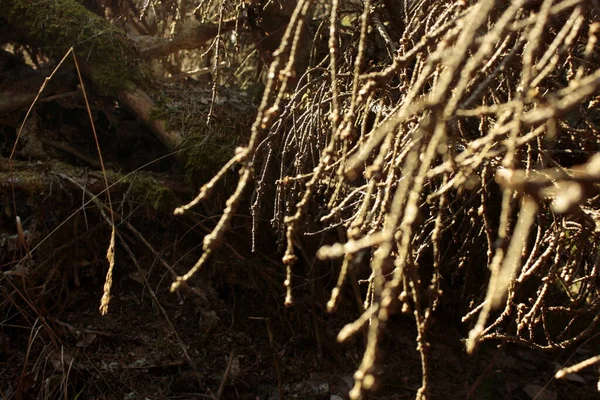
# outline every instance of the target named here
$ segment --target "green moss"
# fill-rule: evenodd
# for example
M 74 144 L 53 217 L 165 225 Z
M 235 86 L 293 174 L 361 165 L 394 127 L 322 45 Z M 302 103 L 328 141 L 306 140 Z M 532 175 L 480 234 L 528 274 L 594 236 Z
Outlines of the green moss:
M 0 4 L 3 8 L 2 14 L 10 25 L 24 35 L 34 44 L 42 48 L 50 56 L 60 59 L 73 47 L 78 58 L 85 66 L 95 86 L 105 94 L 115 94 L 118 90 L 126 89 L 134 83 L 143 84 L 145 74 L 137 61 L 137 55 L 134 47 L 124 32 L 96 14 L 90 12 L 73 0 L 1 0 Z
M 149 174 L 137 172 L 139 173 L 130 174 L 122 178 L 121 182 L 130 185 L 129 194 L 131 200 L 138 202 L 159 212 L 170 213 L 178 204 L 175 194 L 169 189 L 157 181 Z
M 167 101 L 157 101 L 160 109 L 152 112 L 151 117 L 165 121 L 167 130 L 179 132 L 183 139 L 181 145 L 181 155 L 185 167 L 186 181 L 193 184 L 202 184 L 212 177 L 220 168 L 234 156 L 235 148 L 246 143 L 252 122 L 255 116 L 255 108 L 249 96 L 223 87 L 218 87 L 218 95 L 213 104 L 213 94 L 211 88 L 201 87 L 184 87 L 175 85 L 162 87 Z M 212 118 L 207 118 L 210 113 Z
M 205 126 L 188 133 L 182 144 L 183 154 L 185 161 L 186 181 L 191 182 L 204 181 L 210 178 L 218 169 L 232 158 L 234 154 L 235 148 L 240 142 L 239 138 L 236 140 L 231 137 L 231 133 L 224 132 L 213 126 L 209 126 Z
M 107 169 L 107 175 L 109 182 L 119 182 L 120 193 L 127 193 L 127 200 L 142 204 L 158 212 L 171 213 L 173 209 L 179 205 L 179 201 L 173 192 L 155 179 L 151 173 L 139 172 L 124 175 Z M 21 188 L 30 193 L 38 194 L 48 188 L 48 181 L 47 172 L 51 170 L 53 175 L 62 174 L 73 177 L 82 176 L 82 169 L 56 161 L 35 165 L 25 162 L 17 162 L 16 171 L 10 172 L 8 161 L 0 162 L 0 181 L 6 181 L 13 180 L 18 183 Z

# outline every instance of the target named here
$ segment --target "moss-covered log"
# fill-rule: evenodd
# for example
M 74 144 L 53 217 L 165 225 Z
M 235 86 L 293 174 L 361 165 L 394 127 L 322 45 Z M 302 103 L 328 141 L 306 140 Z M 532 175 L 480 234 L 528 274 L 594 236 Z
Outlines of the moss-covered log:
M 139 61 L 135 47 L 124 32 L 106 20 L 88 10 L 74 0 L 0 0 L 0 15 L 9 26 L 14 39 L 21 40 L 40 48 L 49 56 L 60 59 L 72 48 L 81 61 L 86 73 L 97 89 L 106 94 L 115 95 L 122 90 L 144 85 L 148 77 L 143 64 Z
M 124 32 L 103 18 L 89 11 L 75 0 L 0 0 L 0 28 L 3 37 L 39 48 L 47 55 L 59 61 L 72 47 L 85 76 L 91 80 L 95 90 L 101 94 L 117 98 L 146 125 L 169 150 L 175 152 L 184 144 L 188 148 L 196 147 L 192 140 L 200 147 L 213 141 L 214 131 L 220 132 L 220 141 L 228 143 L 227 155 L 217 158 L 225 162 L 233 152 L 233 148 L 239 140 L 241 130 L 246 130 L 251 122 L 254 108 L 248 98 L 221 91 L 221 96 L 214 97 L 209 87 L 199 96 L 187 96 L 185 111 L 194 117 L 195 124 L 192 128 L 188 122 L 189 116 L 172 115 L 182 108 L 180 98 L 174 99 L 164 98 L 171 87 L 166 88 L 154 82 L 135 42 Z M 207 157 L 197 157 L 197 149 L 193 160 L 182 159 L 188 166 L 193 163 L 214 161 L 215 148 L 209 148 Z M 225 119 L 212 118 L 210 127 L 206 127 L 208 114 L 216 115 L 223 114 L 219 109 L 228 110 L 241 109 L 235 116 L 227 115 Z M 236 124 L 237 131 L 231 132 L 231 120 L 240 117 L 246 126 Z M 222 134 L 231 135 L 231 139 L 223 139 Z M 207 102 L 212 103 L 211 107 L 206 106 Z M 186 120 L 178 124 L 172 122 Z M 221 165 L 212 165 L 215 169 Z

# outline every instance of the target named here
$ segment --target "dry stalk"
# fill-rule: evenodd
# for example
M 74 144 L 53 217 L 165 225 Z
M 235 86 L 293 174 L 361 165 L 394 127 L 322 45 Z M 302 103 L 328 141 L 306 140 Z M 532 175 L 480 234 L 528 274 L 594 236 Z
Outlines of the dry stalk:
M 422 365 L 422 381 L 417 398 L 428 397 L 428 331 L 432 315 L 447 296 L 458 295 L 463 321 L 470 324 L 468 351 L 474 351 L 483 340 L 500 339 L 542 350 L 565 348 L 591 335 L 598 323 L 599 292 L 597 284 L 600 255 L 597 240 L 600 223 L 600 160 L 594 153 L 600 150 L 597 93 L 600 86 L 600 64 L 594 8 L 581 0 L 545 0 L 536 8 L 522 0 L 503 2 L 492 0 L 445 2 L 426 0 L 403 3 L 402 12 L 387 19 L 385 5 L 365 0 L 362 9 L 345 0 L 337 0 L 317 9 L 326 10 L 327 41 L 315 37 L 313 63 L 293 88 L 289 80 L 297 54 L 304 22 L 311 12 L 311 1 L 299 1 L 269 72 L 269 81 L 249 142 L 221 172 L 203 188 L 197 200 L 204 199 L 231 164 L 242 163 L 239 183 L 216 230 L 205 239 L 205 255 L 183 280 L 196 271 L 220 243 L 233 213 L 252 177 L 257 176 L 252 212 L 255 222 L 271 203 L 273 224 L 285 249 L 287 305 L 292 304 L 292 268 L 304 234 L 332 230 L 343 231 L 338 244 L 323 247 L 317 252 L 320 259 L 342 258 L 341 268 L 327 308 L 331 313 L 336 309 L 346 282 L 358 260 L 368 256 L 370 268 L 362 315 L 339 332 L 339 341 L 367 329 L 366 347 L 350 397 L 357 399 L 376 387 L 382 355 L 378 347 L 390 317 L 400 309 L 414 316 Z M 449 276 L 459 276 L 464 286 L 453 291 Z M 392 19 L 403 31 L 388 30 Z M 355 36 L 356 42 L 346 40 L 347 30 Z

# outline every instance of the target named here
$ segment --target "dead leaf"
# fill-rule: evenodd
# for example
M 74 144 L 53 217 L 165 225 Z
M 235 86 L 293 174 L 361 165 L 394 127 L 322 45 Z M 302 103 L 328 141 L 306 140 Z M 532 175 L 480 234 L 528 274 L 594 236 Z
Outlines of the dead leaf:
M 574 373 L 563 375 L 565 376 L 560 379 L 565 379 L 576 382 L 584 384 L 586 383 L 586 381 L 581 375 Z M 554 363 L 555 368 L 555 372 L 557 372 L 562 369 L 562 365 L 558 363 Z
M 544 387 L 539 385 L 528 385 L 523 388 L 526 393 L 531 399 L 542 400 L 557 400 L 557 394 L 548 390 L 544 389 Z
M 80 337 L 77 343 L 76 342 L 76 347 L 83 347 L 83 348 L 87 347 L 93 343 L 97 337 L 97 335 L 93 333 L 85 333 L 80 336 Z

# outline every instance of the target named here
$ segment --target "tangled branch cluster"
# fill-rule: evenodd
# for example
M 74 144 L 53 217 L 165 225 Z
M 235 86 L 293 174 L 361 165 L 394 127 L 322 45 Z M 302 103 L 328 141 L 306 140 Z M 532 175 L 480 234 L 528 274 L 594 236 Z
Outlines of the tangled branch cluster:
M 215 231 L 204 239 L 205 255 L 182 281 L 199 269 L 220 243 L 247 186 L 256 183 L 252 213 L 256 219 L 266 209 L 273 209 L 272 224 L 281 232 L 285 250 L 287 305 L 292 303 L 292 265 L 297 261 L 295 247 L 318 220 L 322 229 L 343 230 L 341 243 L 318 250 L 321 259 L 343 258 L 342 266 L 327 309 L 334 311 L 350 270 L 366 255 L 370 255 L 370 274 L 362 316 L 342 330 L 338 338 L 341 342 L 366 327 L 368 334 L 363 360 L 355 376 L 354 399 L 375 386 L 381 354 L 378 345 L 390 316 L 399 309 L 414 314 L 424 377 L 417 398 L 427 396 L 428 348 L 427 333 L 432 314 L 455 287 L 467 303 L 462 322 L 473 324 L 466 346 L 471 353 L 482 340 L 497 339 L 522 343 L 541 350 L 562 349 L 590 335 L 600 319 L 598 225 L 600 218 L 598 191 L 600 167 L 596 153 L 600 143 L 597 90 L 600 86 L 600 63 L 596 41 L 600 27 L 594 2 L 581 0 L 377 1 L 332 1 L 329 5 L 299 0 L 270 68 L 267 86 L 249 142 L 212 181 L 206 184 L 193 204 L 205 198 L 231 165 L 241 163 L 240 180 Z M 303 42 L 306 30 L 311 29 L 313 49 L 305 72 L 301 70 L 300 50 L 310 45 Z M 266 195 L 274 184 L 275 197 Z

